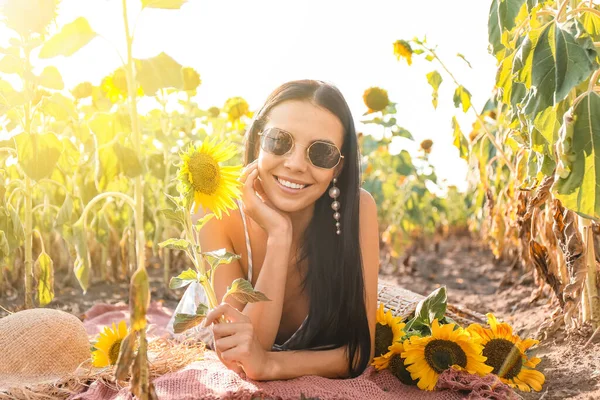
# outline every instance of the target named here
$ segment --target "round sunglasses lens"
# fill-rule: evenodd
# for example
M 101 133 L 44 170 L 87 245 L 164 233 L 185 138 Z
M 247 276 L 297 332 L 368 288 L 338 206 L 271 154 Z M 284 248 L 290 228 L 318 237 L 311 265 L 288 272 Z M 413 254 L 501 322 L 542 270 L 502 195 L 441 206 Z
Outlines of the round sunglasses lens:
M 335 167 L 338 163 L 341 156 L 338 149 L 334 145 L 322 142 L 315 142 L 310 146 L 309 151 L 309 157 L 313 165 L 317 166 L 317 167 L 329 169 Z
M 264 151 L 277 155 L 283 155 L 287 153 L 292 147 L 293 143 L 291 136 L 285 132 L 277 129 L 269 129 L 264 132 L 262 136 L 262 147 Z

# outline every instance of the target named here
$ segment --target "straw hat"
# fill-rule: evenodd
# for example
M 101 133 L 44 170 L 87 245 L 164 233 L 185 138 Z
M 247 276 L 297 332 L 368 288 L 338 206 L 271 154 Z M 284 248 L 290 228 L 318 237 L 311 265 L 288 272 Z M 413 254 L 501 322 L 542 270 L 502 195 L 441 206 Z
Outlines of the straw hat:
M 0 392 L 14 387 L 22 387 L 55 381 L 74 372 L 80 364 L 90 359 L 90 343 L 83 323 L 76 317 L 63 311 L 39 308 L 17 312 L 0 320 Z

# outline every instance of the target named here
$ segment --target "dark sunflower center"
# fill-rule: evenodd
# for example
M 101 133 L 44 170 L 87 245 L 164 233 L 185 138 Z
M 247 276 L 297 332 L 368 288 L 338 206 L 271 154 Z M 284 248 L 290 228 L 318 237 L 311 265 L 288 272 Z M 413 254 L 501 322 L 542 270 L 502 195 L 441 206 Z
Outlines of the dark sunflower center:
M 486 364 L 494 368 L 492 373 L 497 375 L 506 379 L 511 379 L 517 376 L 521 371 L 523 362 L 520 350 L 511 342 L 505 339 L 493 339 L 484 345 L 483 354 L 486 358 L 487 356 Z
M 387 325 L 383 325 L 378 322 L 376 326 L 375 341 L 375 357 L 377 357 L 387 353 L 388 351 L 388 346 L 392 345 L 393 339 L 393 332 L 391 327 Z
M 122 339 L 117 339 L 111 346 L 108 353 L 109 359 L 109 361 L 111 365 L 115 365 L 117 362 L 119 354 L 122 341 Z
M 394 354 L 391 358 L 389 364 L 389 368 L 393 375 L 397 377 L 402 383 L 409 385 L 415 385 L 418 381 L 412 379 L 404 364 L 404 359 L 399 356 L 398 354 Z
M 457 343 L 447 340 L 436 339 L 429 342 L 426 346 L 424 351 L 425 359 L 431 368 L 439 374 L 453 365 L 457 365 L 461 367 L 466 367 L 467 361 L 466 354 Z
M 216 191 L 220 182 L 220 177 L 219 166 L 212 156 L 202 153 L 196 153 L 191 156 L 188 164 L 190 181 L 195 191 L 210 195 Z

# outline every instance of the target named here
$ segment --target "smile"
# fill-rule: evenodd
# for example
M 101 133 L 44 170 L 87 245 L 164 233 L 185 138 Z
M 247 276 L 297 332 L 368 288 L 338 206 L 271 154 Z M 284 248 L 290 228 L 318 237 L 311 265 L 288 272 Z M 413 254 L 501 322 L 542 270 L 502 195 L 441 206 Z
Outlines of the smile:
M 286 189 L 290 189 L 294 191 L 299 191 L 311 185 L 295 183 L 276 176 L 274 176 L 275 180 L 279 183 L 279 185 Z

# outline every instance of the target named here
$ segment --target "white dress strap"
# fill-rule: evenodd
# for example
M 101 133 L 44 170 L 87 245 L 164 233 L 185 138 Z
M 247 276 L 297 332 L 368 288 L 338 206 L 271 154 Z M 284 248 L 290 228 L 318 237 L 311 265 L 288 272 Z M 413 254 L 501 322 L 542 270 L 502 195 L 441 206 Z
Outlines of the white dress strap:
M 242 208 L 241 202 L 237 200 L 238 208 L 239 208 L 243 223 L 247 250 L 248 258 L 248 282 L 252 282 L 253 271 L 252 256 L 252 252 L 247 224 L 245 214 Z

